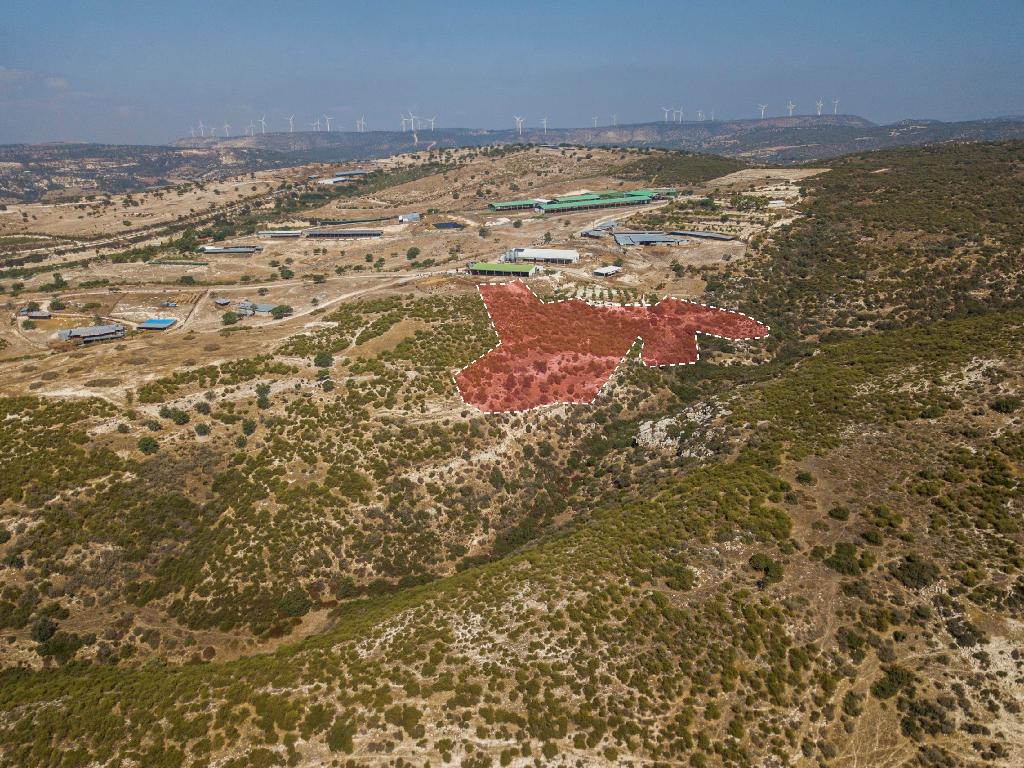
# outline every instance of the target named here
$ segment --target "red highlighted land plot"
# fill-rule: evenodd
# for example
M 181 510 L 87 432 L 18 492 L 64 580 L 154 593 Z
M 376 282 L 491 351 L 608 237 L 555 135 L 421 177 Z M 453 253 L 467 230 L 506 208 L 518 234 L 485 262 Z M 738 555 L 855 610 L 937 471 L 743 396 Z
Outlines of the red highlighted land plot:
M 456 384 L 465 401 L 485 412 L 521 411 L 557 403 L 592 403 L 638 337 L 643 342 L 641 361 L 648 366 L 691 364 L 698 360 L 697 332 L 733 340 L 765 338 L 770 329 L 746 315 L 668 297 L 654 305 L 594 306 L 578 299 L 546 303 L 537 298 L 525 283 L 520 282 L 480 285 L 480 291 L 500 344 L 455 375 Z

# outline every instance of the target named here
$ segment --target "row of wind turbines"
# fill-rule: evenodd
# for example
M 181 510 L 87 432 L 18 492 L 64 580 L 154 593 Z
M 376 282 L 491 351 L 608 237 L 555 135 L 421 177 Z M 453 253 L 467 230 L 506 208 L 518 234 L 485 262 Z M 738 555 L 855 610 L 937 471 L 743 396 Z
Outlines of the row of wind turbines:
M 684 119 L 684 107 L 662 107 L 664 123 L 674 122 L 682 123 Z M 797 105 L 792 99 L 785 105 L 788 112 L 788 116 L 792 118 Z M 825 102 L 819 99 L 815 103 L 817 116 L 822 116 Z M 760 112 L 760 119 L 764 120 L 769 104 L 757 104 Z M 696 121 L 705 121 L 705 114 L 703 110 L 696 110 Z M 835 97 L 832 101 L 834 115 L 838 114 L 839 99 Z M 711 109 L 710 120 L 715 121 L 715 112 Z M 594 122 L 596 128 L 596 117 Z
M 685 118 L 685 112 L 683 107 L 662 107 L 665 123 L 673 122 L 682 123 Z M 521 116 L 512 116 L 515 122 L 517 134 L 522 137 L 525 118 Z M 790 100 L 786 106 L 789 116 L 792 117 L 797 104 Z M 816 111 L 818 116 L 822 115 L 825 102 L 819 99 L 816 103 Z M 696 120 L 701 122 L 708 118 L 703 110 L 696 110 Z M 765 114 L 769 104 L 758 104 L 761 119 L 765 119 Z M 617 127 L 617 113 L 611 113 L 609 124 L 613 127 Z M 834 116 L 838 114 L 838 106 L 841 101 L 837 98 L 832 100 Z M 547 136 L 548 118 L 544 117 L 540 121 L 543 127 L 543 133 Z M 598 127 L 600 117 L 592 116 L 592 124 L 594 128 Z M 710 121 L 715 121 L 715 110 L 711 109 L 709 116 Z
M 231 125 L 226 122 L 221 126 L 207 126 L 201 119 L 196 126 L 190 126 L 190 134 L 195 139 L 198 130 L 198 137 L 216 137 L 218 128 L 223 130 L 221 137 L 227 139 L 230 135 Z M 250 122 L 243 135 L 248 136 L 254 136 L 258 133 L 263 134 L 267 132 L 267 122 L 265 114 L 258 119 Z M 331 121 L 336 118 L 325 114 L 322 123 L 319 117 L 309 125 L 314 131 L 319 132 L 324 126 L 327 132 L 331 132 Z M 366 124 L 365 117 L 360 117 L 354 124 L 355 132 L 366 132 Z M 284 118 L 288 124 L 288 132 L 293 134 L 295 115 Z M 432 130 L 434 118 L 430 119 Z
M 422 130 L 427 123 L 431 132 L 435 129 L 436 117 L 425 118 L 416 115 L 410 110 L 408 115 L 400 113 L 401 132 L 412 131 L 415 140 L 418 144 L 418 131 Z M 216 137 L 218 128 L 223 130 L 221 138 L 231 137 L 231 126 L 226 122 L 221 126 L 207 126 L 201 119 L 196 126 L 190 126 L 191 137 L 195 138 L 198 130 L 199 137 Z M 685 119 L 684 107 L 662 107 L 664 122 L 682 123 Z M 245 136 L 255 136 L 259 127 L 259 134 L 265 134 L 267 127 L 266 114 L 251 122 L 245 129 Z M 318 132 L 324 130 L 331 133 L 333 117 L 325 114 L 309 124 L 313 131 Z M 524 116 L 513 116 L 518 136 L 523 136 Z M 365 117 L 361 116 L 354 124 L 355 132 L 365 132 L 367 128 Z M 821 117 L 826 102 L 819 99 L 815 102 L 816 114 Z M 788 116 L 792 117 L 797 104 L 790 99 L 785 106 L 788 112 Z M 695 113 L 697 121 L 703 122 L 708 118 L 703 110 L 697 109 Z M 288 124 L 288 133 L 294 132 L 294 114 L 285 118 Z M 769 105 L 759 103 L 760 119 L 764 120 Z M 545 137 L 548 129 L 548 117 L 543 117 L 540 121 Z M 834 98 L 832 102 L 834 116 L 838 114 L 839 98 Z M 613 127 L 617 126 L 617 114 L 611 113 L 609 124 Z M 595 115 L 592 119 L 593 127 L 598 127 L 599 117 Z M 709 115 L 710 120 L 715 121 L 715 110 L 711 109 Z

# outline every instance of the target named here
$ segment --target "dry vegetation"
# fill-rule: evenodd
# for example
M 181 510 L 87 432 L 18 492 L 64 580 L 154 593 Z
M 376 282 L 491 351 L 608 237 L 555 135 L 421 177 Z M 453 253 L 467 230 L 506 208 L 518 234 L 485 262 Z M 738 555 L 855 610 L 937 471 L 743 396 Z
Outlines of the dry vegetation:
M 1014 766 L 1024 761 L 1022 712 L 1024 386 L 1019 143 L 877 153 L 833 161 L 829 171 L 748 169 L 632 151 L 480 149 L 399 157 L 356 187 L 327 192 L 299 182 L 312 168 L 269 181 L 281 195 L 169 231 L 133 256 L 120 249 L 73 268 L 45 260 L 0 278 L 9 300 L 0 345 L 0 751 L 9 765 L 365 765 Z M 513 246 L 540 244 L 580 247 L 581 265 L 550 271 L 534 285 L 541 295 L 630 302 L 669 292 L 743 310 L 771 324 L 772 338 L 746 344 L 703 338 L 701 365 L 659 370 L 626 363 L 594 407 L 560 406 L 525 415 L 484 416 L 461 403 L 451 375 L 496 341 L 471 279 L 450 270 Z M 690 194 L 659 209 L 610 216 L 631 224 L 736 231 L 741 241 L 628 250 L 578 237 L 598 216 L 493 215 L 488 200 L 553 193 L 665 182 L 670 171 Z M 427 214 L 421 224 L 382 223 L 381 241 L 273 243 L 252 258 L 188 254 L 203 235 L 251 243 L 255 229 L 322 218 L 370 218 L 414 210 Z M 52 339 L 57 327 L 77 318 L 133 321 L 157 313 L 180 318 L 174 330 L 88 348 L 64 348 Z M 289 305 L 293 314 L 224 324 L 213 296 Z M 26 328 L 16 309 L 57 298 L 56 319 Z M 599 283 L 591 269 L 621 259 L 622 275 Z M 440 219 L 468 224 L 454 235 L 431 228 Z M 758 203 L 779 196 L 790 203 L 781 213 Z

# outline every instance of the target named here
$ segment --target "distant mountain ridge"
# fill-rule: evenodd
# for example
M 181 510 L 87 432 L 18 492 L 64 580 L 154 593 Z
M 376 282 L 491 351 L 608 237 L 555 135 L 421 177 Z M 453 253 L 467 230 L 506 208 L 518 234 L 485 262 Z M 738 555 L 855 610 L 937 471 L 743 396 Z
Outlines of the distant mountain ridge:
M 253 136 L 183 138 L 164 146 L 63 143 L 0 145 L 0 203 L 72 198 L 78 195 L 123 193 L 185 181 L 200 181 L 273 168 L 291 167 L 314 162 L 358 162 L 402 153 L 491 145 L 527 144 L 644 147 L 719 155 L 757 164 L 782 165 L 821 161 L 838 156 L 894 147 L 964 141 L 1024 140 L 1024 116 L 957 122 L 917 119 L 879 125 L 852 114 L 673 123 L 661 122 L 578 128 L 525 128 L 520 136 L 516 130 L 449 128 L 402 131 L 266 133 Z
M 455 128 L 413 131 L 323 132 L 273 133 L 224 138 L 184 138 L 173 143 L 181 148 L 237 148 L 293 154 L 305 160 L 333 161 L 375 158 L 408 151 L 513 143 L 648 147 L 718 154 L 756 162 L 789 164 L 873 149 L 956 140 L 991 140 L 1024 138 L 1024 118 L 1014 117 L 948 123 L 934 120 L 906 120 L 881 126 L 854 115 L 821 115 L 741 120 L 658 122 L 589 128 L 525 128 L 520 136 L 514 129 L 473 129 Z

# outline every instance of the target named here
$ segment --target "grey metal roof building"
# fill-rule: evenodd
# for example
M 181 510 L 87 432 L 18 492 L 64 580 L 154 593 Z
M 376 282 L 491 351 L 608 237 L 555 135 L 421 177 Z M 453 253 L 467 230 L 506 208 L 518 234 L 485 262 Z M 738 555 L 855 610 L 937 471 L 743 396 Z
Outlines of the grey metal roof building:
M 690 237 L 726 241 L 736 240 L 737 236 L 723 233 L 699 231 L 677 230 L 668 234 Z
M 58 338 L 63 341 L 76 340 L 80 341 L 84 344 L 119 338 L 125 336 L 125 327 L 119 324 L 104 325 L 74 328 L 58 331 Z
M 669 235 L 659 232 L 614 232 L 613 235 L 617 244 L 621 246 L 629 246 L 663 244 L 668 245 L 686 242 L 685 238 Z
M 369 223 L 383 221 L 389 221 L 392 217 L 377 217 L 375 218 L 345 219 L 319 219 L 315 220 L 316 226 L 339 226 L 355 224 Z
M 252 312 L 265 313 L 270 313 L 278 304 L 260 303 L 254 303 L 248 300 L 244 300 L 238 303 L 237 307 L 238 311 L 252 313 Z
M 257 233 L 258 236 L 276 238 L 297 238 L 302 236 L 302 230 L 264 230 Z
M 311 230 L 306 233 L 306 238 L 327 238 L 344 239 L 367 238 L 375 238 L 383 236 L 383 230 Z
M 434 223 L 434 228 L 443 230 L 458 229 L 463 229 L 467 225 L 457 222 L 448 221 L 446 222 L 438 222 Z
M 524 262 L 570 264 L 578 262 L 580 257 L 578 251 L 571 249 L 525 248 L 512 248 L 505 252 L 501 261 L 506 262 Z
M 211 246 L 206 245 L 198 247 L 198 251 L 207 254 L 251 254 L 263 251 L 263 246 L 254 245 L 240 246 Z

